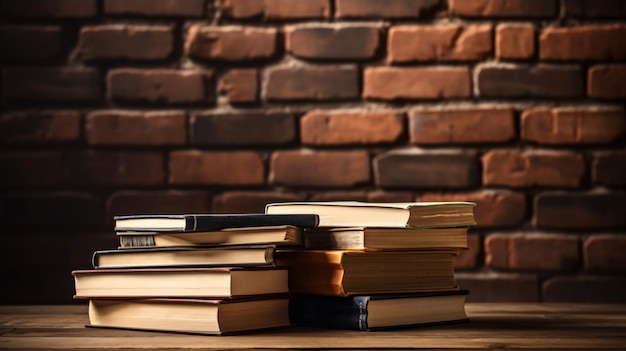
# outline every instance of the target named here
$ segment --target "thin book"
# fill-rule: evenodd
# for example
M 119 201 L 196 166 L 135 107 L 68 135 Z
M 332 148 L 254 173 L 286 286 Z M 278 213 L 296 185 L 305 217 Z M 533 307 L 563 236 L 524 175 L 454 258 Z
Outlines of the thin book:
M 413 202 L 391 203 L 376 203 L 352 201 L 338 201 L 334 202 L 294 202 L 272 203 L 266 205 L 265 214 L 317 214 L 319 218 L 319 227 L 368 227 L 423 228 L 469 226 L 476 224 L 473 210 L 476 204 L 471 202 Z

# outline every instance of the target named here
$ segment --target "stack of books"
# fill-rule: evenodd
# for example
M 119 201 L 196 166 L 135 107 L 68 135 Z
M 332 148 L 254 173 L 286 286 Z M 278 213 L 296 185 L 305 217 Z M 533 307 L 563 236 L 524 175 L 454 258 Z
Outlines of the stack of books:
M 93 269 L 74 271 L 76 299 L 89 299 L 89 326 L 206 334 L 224 334 L 279 327 L 290 325 L 288 275 L 287 268 L 278 266 L 276 259 L 277 247 L 302 245 L 301 230 L 316 227 L 319 223 L 318 215 L 311 214 L 272 215 L 268 214 L 199 214 L 195 215 L 148 215 L 115 217 L 115 230 L 120 240 L 120 248 L 113 250 L 96 251 L 93 256 Z
M 467 291 L 460 290 L 454 280 L 454 260 L 460 249 L 467 248 L 467 227 L 475 223 L 473 209 L 476 204 L 467 202 L 406 203 L 320 202 L 269 203 L 264 211 L 268 214 L 318 214 L 320 227 L 303 232 L 304 248 L 282 249 L 277 252 L 277 264 L 289 267 L 289 284 L 292 295 L 290 314 L 292 323 L 304 326 L 372 331 L 422 325 L 458 322 L 467 320 L 464 307 Z

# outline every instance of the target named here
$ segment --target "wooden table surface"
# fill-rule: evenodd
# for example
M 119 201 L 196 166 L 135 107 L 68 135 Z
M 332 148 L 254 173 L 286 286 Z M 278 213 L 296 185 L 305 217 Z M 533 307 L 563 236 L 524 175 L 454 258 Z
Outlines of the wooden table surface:
M 399 331 L 369 332 L 346 331 L 293 327 L 234 336 L 201 336 L 105 329 L 83 328 L 87 321 L 87 306 L 0 306 L 0 350 L 48 350 L 52 349 L 89 350 L 97 349 L 136 350 L 147 349 L 156 350 L 203 349 L 225 350 L 248 349 L 322 349 L 326 350 L 353 349 L 470 349 L 474 348 L 491 349 L 586 349 L 590 350 L 611 349 L 626 349 L 626 305 L 588 304 L 467 304 L 466 309 L 471 321 L 463 324 L 417 328 Z

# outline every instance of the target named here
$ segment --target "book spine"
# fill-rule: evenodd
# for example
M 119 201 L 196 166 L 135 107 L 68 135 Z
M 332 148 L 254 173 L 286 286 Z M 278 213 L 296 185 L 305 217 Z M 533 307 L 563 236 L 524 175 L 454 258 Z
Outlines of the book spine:
M 368 296 L 342 297 L 336 297 L 312 295 L 296 295 L 290 302 L 290 318 L 292 323 L 303 326 L 365 331 L 369 329 L 367 323 L 367 308 L 369 300 Z
M 300 228 L 312 228 L 317 226 L 319 221 L 318 216 L 313 214 L 289 215 L 273 215 L 259 214 L 257 215 L 188 215 L 186 218 L 186 231 L 201 231 L 218 230 L 228 228 L 258 227 L 267 226 L 281 226 L 288 225 Z

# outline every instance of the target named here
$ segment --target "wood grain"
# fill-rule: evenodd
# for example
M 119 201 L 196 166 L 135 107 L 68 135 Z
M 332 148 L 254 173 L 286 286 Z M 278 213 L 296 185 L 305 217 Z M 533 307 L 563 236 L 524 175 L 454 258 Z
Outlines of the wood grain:
M 108 349 L 159 350 L 199 349 L 216 350 L 249 350 L 262 348 L 266 350 L 307 349 L 339 350 L 346 349 L 392 349 L 396 350 L 431 349 L 484 349 L 585 350 L 613 350 L 626 348 L 626 305 L 525 304 L 467 304 L 466 310 L 472 322 L 463 324 L 380 332 L 360 332 L 294 327 L 223 337 L 189 335 L 94 328 L 84 328 L 87 318 L 86 306 L 0 306 L 0 349 L 13 350 L 47 350 L 51 349 L 80 350 Z

